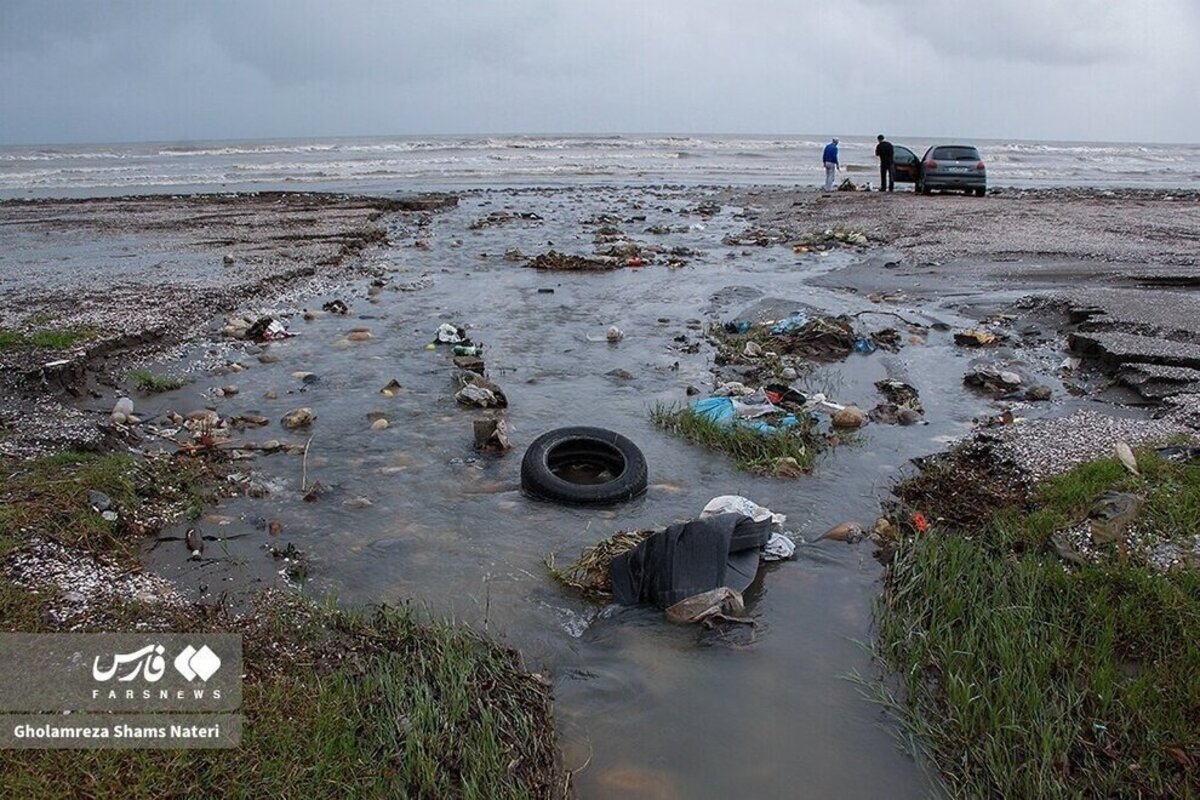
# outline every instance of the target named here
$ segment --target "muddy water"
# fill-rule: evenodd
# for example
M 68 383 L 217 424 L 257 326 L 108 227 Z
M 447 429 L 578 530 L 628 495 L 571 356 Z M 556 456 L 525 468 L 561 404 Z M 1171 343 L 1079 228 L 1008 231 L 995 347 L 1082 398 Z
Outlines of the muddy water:
M 867 409 L 880 401 L 872 383 L 888 376 L 918 385 L 930 424 L 912 428 L 870 425 L 856 442 L 822 456 L 812 477 L 776 481 L 736 472 L 726 459 L 660 433 L 647 418 L 653 403 L 684 403 L 687 386 L 711 387 L 712 348 L 688 355 L 675 337 L 704 341 L 696 326 L 775 309 L 813 307 L 830 314 L 884 308 L 852 294 L 807 286 L 807 279 L 853 264 L 857 253 L 794 256 L 788 248 L 728 248 L 720 238 L 747 226 L 729 207 L 709 219 L 678 212 L 695 201 L 675 192 L 598 191 L 475 193 L 425 227 L 393 222 L 392 248 L 377 255 L 392 284 L 369 303 L 365 283 L 350 291 L 351 316 L 287 322 L 300 336 L 268 347 L 281 361 L 267 365 L 247 356 L 248 372 L 203 381 L 152 401 L 155 409 L 203 406 L 202 389 L 233 382 L 241 392 L 215 403 L 221 415 L 258 411 L 276 422 L 242 438 L 304 441 L 278 428 L 279 416 L 301 404 L 317 411 L 306 469 L 330 491 L 313 504 L 300 500 L 301 458 L 287 455 L 262 456 L 245 467 L 273 490 L 265 499 L 236 498 L 223 502 L 201 526 L 210 537 L 245 537 L 209 542 L 203 561 L 189 561 L 175 529 L 147 553 L 152 567 L 208 597 L 252 580 L 282 582 L 264 545 L 293 543 L 311 559 L 303 590 L 355 602 L 413 602 L 480 627 L 522 650 L 530 667 L 553 675 L 563 750 L 584 797 L 924 797 L 931 791 L 918 765 L 898 750 L 886 721 L 845 676 L 877 674 L 860 642 L 870 640 L 870 607 L 880 572 L 868 543 L 800 546 L 796 560 L 765 568 L 746 598 L 758 628 L 725 636 L 670 625 L 653 609 L 603 609 L 566 594 L 548 578 L 542 559 L 553 553 L 565 560 L 614 530 L 693 517 L 715 494 L 743 494 L 789 517 L 788 527 L 810 539 L 843 520 L 872 521 L 880 498 L 909 458 L 938 449 L 991 407 L 961 389 L 968 358 L 942 332 L 898 352 L 853 356 L 800 382 Z M 651 489 L 644 498 L 612 510 L 571 509 L 529 501 L 516 490 L 522 447 L 548 428 L 579 424 L 613 427 L 641 445 L 649 462 Z M 456 406 L 448 351 L 425 348 L 442 321 L 468 325 L 511 404 L 506 413 L 516 448 L 504 458 L 480 458 L 471 448 L 473 411 Z M 617 225 L 638 240 L 704 251 L 679 270 L 656 265 L 601 274 L 540 273 L 499 257 L 505 250 L 592 252 L 592 231 L 580 222 L 599 212 L 647 218 Z M 545 218 L 469 232 L 471 220 L 505 208 Z M 885 306 L 915 320 L 965 323 L 950 307 Z M 280 519 L 284 533 L 273 540 L 254 519 Z M 383 411 L 392 427 L 372 432 L 367 414 Z M 358 325 L 374 333 L 368 342 L 342 341 Z M 896 324 L 887 316 L 863 316 L 867 330 Z M 611 324 L 626 331 L 618 345 L 600 341 Z M 321 380 L 305 388 L 292 372 L 313 371 Z M 378 392 L 393 377 L 404 387 L 394 398 Z M 391 287 L 423 278 L 430 284 L 409 293 Z M 666 237 L 641 233 L 657 223 L 677 230 Z

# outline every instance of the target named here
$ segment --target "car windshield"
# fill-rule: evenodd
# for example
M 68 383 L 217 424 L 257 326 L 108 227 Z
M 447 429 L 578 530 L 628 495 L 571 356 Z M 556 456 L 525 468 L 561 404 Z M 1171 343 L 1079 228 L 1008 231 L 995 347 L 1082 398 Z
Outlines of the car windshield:
M 947 146 L 945 147 L 938 147 L 933 150 L 931 158 L 935 160 L 976 161 L 982 160 L 977 148 L 971 147 Z

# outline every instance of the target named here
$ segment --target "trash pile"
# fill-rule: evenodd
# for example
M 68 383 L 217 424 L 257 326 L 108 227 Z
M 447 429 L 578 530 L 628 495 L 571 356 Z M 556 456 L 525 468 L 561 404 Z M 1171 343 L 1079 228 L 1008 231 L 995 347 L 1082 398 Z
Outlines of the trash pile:
M 869 245 L 869 239 L 864 232 L 842 225 L 837 226 L 819 231 L 814 231 L 804 235 L 793 246 L 793 251 L 799 254 L 804 254 L 812 250 L 823 250 L 845 246 L 865 246 Z
M 784 357 L 815 361 L 836 361 L 844 359 L 853 352 L 872 352 L 875 348 L 870 340 L 857 334 L 848 319 L 811 315 L 801 310 L 795 310 L 782 320 L 758 323 L 741 320 L 728 321 L 718 331 L 714 331 L 718 347 L 717 364 L 752 363 L 757 359 L 780 359 Z
M 920 401 L 918 390 L 910 385 L 897 380 L 887 379 L 875 382 L 875 387 L 885 398 L 885 402 L 879 404 L 868 413 L 872 421 L 890 424 L 913 425 L 924 421 L 924 410 Z
M 670 621 L 682 624 L 698 623 L 710 627 L 718 622 L 754 623 L 744 616 L 742 593 L 753 582 L 761 562 L 787 559 L 795 555 L 794 537 L 781 531 L 786 518 L 735 494 L 713 498 L 695 519 L 658 529 L 619 532 L 582 552 L 578 560 L 558 570 L 549 559 L 547 563 L 557 581 L 594 599 L 609 600 L 622 605 L 650 604 L 662 608 Z
M 278 319 L 270 316 L 265 316 L 255 319 L 245 316 L 235 316 L 227 319 L 226 324 L 222 330 L 223 334 L 230 338 L 246 340 L 254 342 L 269 342 L 288 338 L 297 335 L 288 331 Z
M 530 259 L 525 266 L 540 270 L 555 271 L 607 271 L 619 268 L 622 264 L 618 259 L 614 258 L 599 259 L 561 253 L 551 250 Z
M 501 226 L 516 222 L 540 222 L 544 219 L 536 213 L 526 212 L 494 211 L 470 223 L 468 229 L 474 231 L 496 226 Z

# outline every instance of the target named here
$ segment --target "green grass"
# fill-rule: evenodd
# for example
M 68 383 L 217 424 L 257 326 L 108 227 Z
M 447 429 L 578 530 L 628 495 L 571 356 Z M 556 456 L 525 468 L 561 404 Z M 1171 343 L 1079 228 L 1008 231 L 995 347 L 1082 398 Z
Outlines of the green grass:
M 84 328 L 78 329 L 43 330 L 30 333 L 7 330 L 0 331 L 0 352 L 29 348 L 67 349 L 79 343 L 95 337 L 96 331 Z
M 1139 521 L 1162 535 L 1185 541 L 1200 533 L 1200 467 L 1167 463 L 1146 452 L 1139 459 L 1142 478 L 1127 474 L 1115 461 L 1099 461 L 1050 480 L 1033 491 L 1028 508 L 997 509 L 993 523 L 969 534 L 944 526 L 899 545 L 888 572 L 885 592 L 877 604 L 878 655 L 898 673 L 900 691 L 875 688 L 936 766 L 953 797 L 1155 797 L 1200 795 L 1200 574 L 1190 569 L 1159 574 L 1115 554 L 1100 564 L 1068 569 L 1045 543 L 1054 530 L 1081 520 L 1096 495 L 1107 489 L 1138 491 L 1147 501 Z
M 136 533 L 141 530 L 140 511 L 153 507 L 156 517 L 167 511 L 194 519 L 217 494 L 217 479 L 202 460 L 163 456 L 143 461 L 128 455 L 66 452 L 31 461 L 0 459 L 0 556 L 35 533 L 48 535 L 65 544 L 80 546 L 91 552 L 126 558 L 134 556 L 140 544 Z M 89 489 L 107 493 L 120 517 L 116 522 L 105 521 L 89 502 Z
M 129 373 L 127 378 L 136 389 L 145 393 L 161 393 L 178 389 L 188 384 L 189 380 L 156 375 L 146 370 L 136 370 Z
M 280 592 L 256 595 L 252 612 L 239 616 L 220 606 L 147 604 L 135 599 L 94 610 L 84 629 L 241 632 L 244 658 L 243 741 L 237 750 L 89 751 L 0 751 L 0 797 L 179 798 L 212 797 L 296 797 L 531 798 L 564 796 L 567 785 L 559 768 L 547 685 L 523 669 L 517 654 L 460 625 L 423 622 L 411 608 L 346 611 Z M 136 565 L 143 526 L 140 511 L 157 520 L 172 509 L 197 513 L 215 492 L 219 476 L 201 459 L 65 453 L 31 461 L 0 459 L 0 559 L 37 533 L 122 564 Z M 0 631 L 52 631 L 54 623 L 45 612 L 54 592 L 33 594 L 10 583 L 0 569 Z M 89 489 L 106 492 L 121 516 L 109 524 L 89 506 Z
M 372 613 L 340 611 L 279 594 L 266 594 L 246 621 L 197 622 L 195 618 L 173 620 L 172 630 L 235 630 L 244 636 L 243 740 L 239 749 L 222 751 L 0 751 L 0 795 L 7 797 L 85 796 L 95 798 L 150 797 L 299 797 L 526 798 L 559 796 L 565 786 L 557 766 L 548 690 L 539 679 L 523 671 L 515 653 L 495 645 L 463 626 L 420 623 L 412 609 L 379 609 Z
M 745 471 L 763 473 L 771 472 L 780 459 L 793 458 L 805 470 L 810 470 L 823 445 L 823 440 L 814 431 L 810 420 L 803 414 L 799 415 L 800 424 L 790 429 L 764 434 L 742 424 L 723 425 L 686 407 L 668 407 L 660 404 L 653 407 L 650 413 L 652 421 L 661 428 L 688 441 L 725 454 L 733 459 L 737 468 Z

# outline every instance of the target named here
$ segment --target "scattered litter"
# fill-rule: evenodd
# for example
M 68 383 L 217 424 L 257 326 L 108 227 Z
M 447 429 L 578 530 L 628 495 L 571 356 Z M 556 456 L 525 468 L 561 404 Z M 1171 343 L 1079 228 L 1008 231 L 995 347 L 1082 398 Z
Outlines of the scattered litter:
M 134 408 L 133 401 L 128 397 L 118 397 L 110 416 L 111 421 L 118 424 L 126 424 L 134 421 L 133 414 Z
M 665 612 L 668 620 L 676 624 L 703 624 L 707 626 L 716 621 L 722 621 L 754 625 L 754 621 L 743 616 L 745 612 L 744 602 L 741 594 L 728 587 L 723 586 L 682 600 L 667 608 Z
M 967 331 L 955 334 L 954 339 L 955 343 L 960 346 L 976 347 L 987 346 L 1002 341 L 1004 337 L 993 333 L 979 330 L 967 330 Z
M 964 384 L 991 394 L 1002 395 L 1010 393 L 1022 384 L 1023 380 L 1018 373 L 1008 370 L 1004 370 L 995 365 L 987 364 L 981 364 L 973 367 L 964 378 Z
M 771 334 L 776 336 L 791 333 L 795 333 L 803 329 L 808 322 L 808 316 L 804 311 L 796 310 L 789 314 L 787 318 L 776 323 L 771 329 Z M 750 323 L 746 322 L 744 329 L 738 329 L 739 333 L 744 332 L 749 329 Z
M 295 335 L 286 330 L 282 323 L 272 317 L 267 316 L 258 319 L 246 331 L 245 338 L 257 342 L 265 342 L 285 339 Z
M 856 544 L 864 538 L 865 534 L 863 527 L 859 524 L 855 522 L 844 522 L 827 530 L 813 541 L 815 542 L 826 540 L 844 542 L 850 544 Z
M 1089 513 L 1092 540 L 1098 544 L 1105 544 L 1123 539 L 1126 530 L 1141 509 L 1142 499 L 1133 494 L 1110 491 L 1104 493 L 1097 499 Z
M 467 336 L 465 329 L 446 323 L 440 325 L 435 334 L 435 342 L 443 344 L 469 344 L 470 340 Z
M 608 342 L 613 343 L 619 342 L 624 336 L 623 332 L 618 326 L 610 326 L 606 333 L 606 338 Z
M 349 308 L 346 303 L 339 299 L 334 300 L 326 303 L 322 306 L 322 310 L 337 315 L 345 315 L 349 313 Z
M 1136 459 L 1128 443 L 1121 441 L 1117 441 L 1114 447 L 1115 453 L 1118 459 L 1129 472 L 1136 476 L 1140 476 L 1137 464 Z

